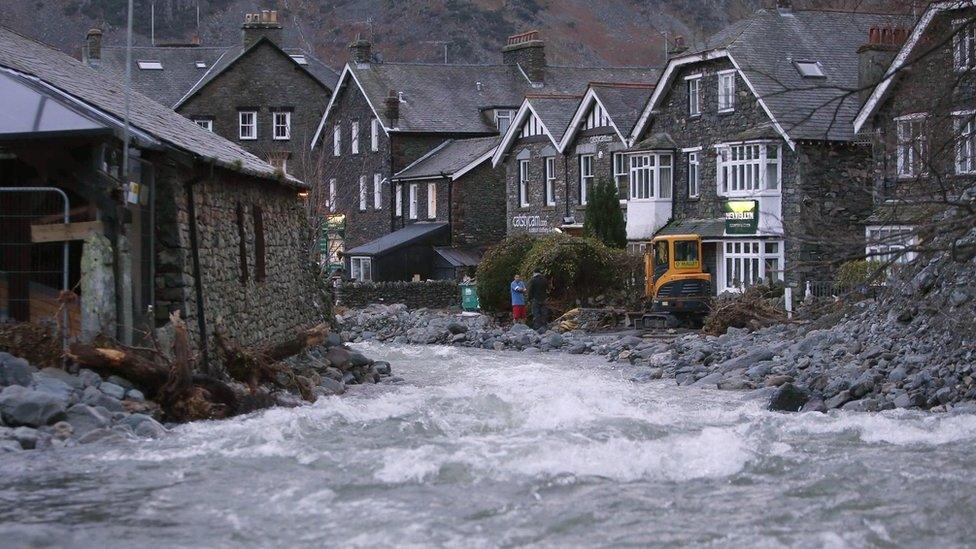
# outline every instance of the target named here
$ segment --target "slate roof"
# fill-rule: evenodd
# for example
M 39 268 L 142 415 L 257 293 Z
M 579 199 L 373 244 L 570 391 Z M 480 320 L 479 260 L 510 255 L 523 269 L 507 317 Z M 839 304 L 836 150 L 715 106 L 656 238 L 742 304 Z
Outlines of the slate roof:
M 475 162 L 480 158 L 487 160 L 487 155 L 494 151 L 501 138 L 497 136 L 454 140 L 449 140 L 393 176 L 393 180 L 424 179 L 451 176 Z
M 557 145 L 562 140 L 575 113 L 582 97 L 573 95 L 551 96 L 528 95 L 526 99 L 551 134 Z
M 634 151 L 663 150 L 670 150 L 677 149 L 678 145 L 668 133 L 664 132 L 657 132 L 648 136 L 648 137 L 632 146 L 629 150 Z
M 214 79 L 246 52 L 243 45 L 217 47 L 179 46 L 134 47 L 132 58 L 132 76 L 134 89 L 168 106 L 175 108 L 185 99 Z M 323 62 L 304 50 L 292 48 L 282 48 L 283 52 L 289 55 L 303 55 L 307 61 L 306 65 L 295 64 L 305 69 L 318 81 L 330 90 L 334 89 L 339 75 Z M 103 47 L 101 58 L 96 68 L 121 78 L 125 72 L 125 47 Z M 145 70 L 138 67 L 138 61 L 157 61 L 163 64 L 163 70 Z M 206 64 L 205 68 L 196 68 L 198 60 Z M 266 39 L 256 41 L 252 48 Z
M 717 218 L 719 219 L 684 219 L 672 221 L 660 230 L 656 236 L 684 235 L 695 234 L 700 236 L 704 239 L 709 238 L 721 238 L 725 236 L 725 219 Z
M 872 27 L 911 23 L 910 19 L 900 16 L 829 11 L 794 11 L 760 10 L 753 16 L 725 31 L 709 42 L 716 48 L 726 48 L 785 131 L 793 139 L 850 141 L 853 137 L 853 122 L 860 106 L 858 90 L 858 48 L 864 44 Z M 812 61 L 821 63 L 826 78 L 803 78 L 794 66 L 793 61 Z
M 0 26 L 0 66 L 32 76 L 94 108 L 103 112 L 119 121 L 123 119 L 125 110 L 124 89 L 121 80 L 97 71 L 68 55 Z M 174 147 L 206 159 L 210 159 L 223 167 L 264 178 L 278 180 L 278 173 L 275 168 L 231 142 L 201 127 L 170 109 L 137 92 L 132 92 L 130 102 L 130 118 L 132 126 Z M 286 175 L 282 181 L 294 186 L 305 187 L 305 183 Z
M 561 94 L 582 95 L 590 81 L 620 81 L 655 82 L 658 76 L 657 68 L 599 68 L 550 66 L 545 69 L 543 87 L 534 87 L 516 67 L 505 65 L 469 65 L 402 63 L 350 63 L 348 67 L 362 87 L 368 99 L 383 119 L 384 126 L 406 132 L 436 132 L 490 134 L 497 133 L 493 120 L 482 114 L 485 109 L 496 107 L 517 109 L 527 94 Z M 385 117 L 383 110 L 384 100 L 392 89 L 403 93 L 403 100 L 400 105 L 399 119 L 395 123 Z
M 375 256 L 382 255 L 416 242 L 436 236 L 448 230 L 448 223 L 442 222 L 418 222 L 406 226 L 392 233 L 387 234 L 377 239 L 344 252 L 344 256 Z
M 608 114 L 621 133 L 626 137 L 637 123 L 643 108 L 649 99 L 654 89 L 653 83 L 638 85 L 622 83 L 613 83 L 593 82 L 591 87 L 605 108 Z
M 434 247 L 434 251 L 441 257 L 451 265 L 455 267 L 467 267 L 478 266 L 481 261 L 481 254 L 476 250 L 451 247 Z

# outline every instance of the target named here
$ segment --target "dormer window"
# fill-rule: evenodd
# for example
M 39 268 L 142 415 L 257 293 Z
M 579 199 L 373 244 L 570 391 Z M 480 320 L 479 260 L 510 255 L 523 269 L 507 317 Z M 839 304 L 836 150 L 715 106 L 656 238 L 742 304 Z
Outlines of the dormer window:
M 813 61 L 794 61 L 794 65 L 799 74 L 804 78 L 826 78 L 823 68 L 821 63 Z
M 206 62 L 202 61 L 196 61 L 194 66 L 198 69 L 203 69 L 207 68 L 207 66 Z
M 506 133 L 511 125 L 513 115 L 511 110 L 503 109 L 497 109 L 495 112 L 495 121 L 497 129 L 502 134 Z
M 163 68 L 161 61 L 138 61 L 137 63 L 139 70 L 162 70 Z
M 307 59 L 304 55 L 291 55 L 290 57 L 298 64 L 303 66 L 308 64 Z

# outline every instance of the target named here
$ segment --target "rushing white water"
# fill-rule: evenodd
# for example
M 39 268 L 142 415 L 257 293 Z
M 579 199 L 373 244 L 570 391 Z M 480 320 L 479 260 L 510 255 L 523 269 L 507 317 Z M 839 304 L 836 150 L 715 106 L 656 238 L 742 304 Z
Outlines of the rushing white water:
M 182 426 L 161 440 L 102 444 L 0 457 L 0 546 L 37 545 L 111 547 L 148 546 L 186 547 L 399 546 L 430 547 L 673 545 L 804 547 L 966 545 L 974 538 L 976 510 L 976 417 L 894 412 L 879 414 L 776 414 L 737 393 L 678 388 L 670 380 L 635 385 L 629 374 L 595 357 L 489 352 L 469 349 L 367 345 L 367 354 L 391 361 L 402 383 L 360 387 L 304 408 L 271 410 L 244 418 Z

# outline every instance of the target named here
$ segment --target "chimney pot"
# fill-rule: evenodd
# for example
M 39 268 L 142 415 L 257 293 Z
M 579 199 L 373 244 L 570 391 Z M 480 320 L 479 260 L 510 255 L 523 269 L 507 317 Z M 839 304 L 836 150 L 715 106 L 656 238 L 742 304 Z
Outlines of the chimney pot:
M 541 38 L 539 31 L 535 30 L 508 37 L 502 51 L 504 64 L 513 66 L 518 65 L 534 85 L 544 83 L 545 70 L 547 65 L 545 54 L 544 42 Z
M 385 111 L 384 113 L 386 117 L 394 126 L 399 118 L 400 94 L 395 90 L 390 89 L 388 96 L 384 101 Z
M 97 28 L 91 28 L 86 35 L 86 43 L 83 57 L 90 64 L 97 64 L 101 57 L 102 41 L 103 34 L 101 30 Z
M 245 48 L 249 47 L 262 38 L 266 37 L 281 48 L 282 44 L 282 26 L 277 16 L 277 11 L 273 10 L 262 10 L 259 12 L 245 14 L 242 27 L 243 43 Z
M 372 58 L 371 43 L 360 36 L 357 36 L 357 39 L 348 46 L 351 61 L 361 64 L 367 64 L 371 62 Z

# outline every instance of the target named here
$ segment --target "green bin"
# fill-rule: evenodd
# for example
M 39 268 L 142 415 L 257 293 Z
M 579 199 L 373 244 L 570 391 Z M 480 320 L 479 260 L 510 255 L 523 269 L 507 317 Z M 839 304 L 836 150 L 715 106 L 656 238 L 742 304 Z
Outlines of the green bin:
M 466 311 L 476 311 L 480 309 L 480 305 L 477 293 L 476 284 L 472 283 L 461 283 L 460 285 L 461 293 L 461 301 L 462 309 Z

